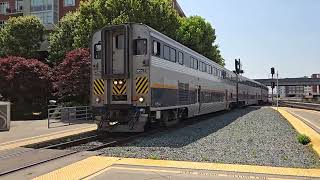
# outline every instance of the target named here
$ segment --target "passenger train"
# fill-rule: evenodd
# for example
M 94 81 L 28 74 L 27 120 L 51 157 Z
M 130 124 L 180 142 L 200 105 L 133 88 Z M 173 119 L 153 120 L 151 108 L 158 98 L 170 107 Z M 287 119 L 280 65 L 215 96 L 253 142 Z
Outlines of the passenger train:
M 91 81 L 92 85 L 91 92 L 91 105 L 93 109 L 95 119 L 98 124 L 98 130 L 113 132 L 142 132 L 147 124 L 155 124 L 168 127 L 178 123 L 181 119 L 193 117 L 218 111 L 227 110 L 239 105 L 244 106 L 265 103 L 267 99 L 268 89 L 264 85 L 234 73 L 196 52 L 146 25 L 135 23 L 130 23 L 119 25 L 109 26 L 101 29 L 93 34 L 91 44 L 92 64 Z

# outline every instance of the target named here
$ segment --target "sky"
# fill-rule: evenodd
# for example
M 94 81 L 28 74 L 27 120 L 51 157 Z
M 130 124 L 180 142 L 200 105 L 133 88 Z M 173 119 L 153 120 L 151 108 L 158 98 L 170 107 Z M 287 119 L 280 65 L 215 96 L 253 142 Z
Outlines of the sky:
M 181 7 L 187 16 L 198 15 L 203 17 L 212 24 L 216 31 L 217 38 L 216 42 L 219 46 L 228 69 L 234 70 L 234 59 L 240 57 L 245 76 L 251 78 L 266 78 L 270 77 L 270 68 L 275 67 L 276 71 L 278 70 L 280 78 L 288 78 L 308 76 L 309 77 L 314 73 L 320 73 L 320 0 L 178 0 Z

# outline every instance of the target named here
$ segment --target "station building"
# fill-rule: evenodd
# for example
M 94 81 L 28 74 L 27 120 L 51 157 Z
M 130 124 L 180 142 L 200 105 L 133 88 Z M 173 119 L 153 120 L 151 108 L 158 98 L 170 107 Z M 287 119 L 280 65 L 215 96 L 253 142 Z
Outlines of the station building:
M 320 95 L 320 85 L 316 86 L 312 86 L 312 94 L 315 95 Z M 313 74 L 312 73 L 311 78 L 320 78 L 320 74 Z

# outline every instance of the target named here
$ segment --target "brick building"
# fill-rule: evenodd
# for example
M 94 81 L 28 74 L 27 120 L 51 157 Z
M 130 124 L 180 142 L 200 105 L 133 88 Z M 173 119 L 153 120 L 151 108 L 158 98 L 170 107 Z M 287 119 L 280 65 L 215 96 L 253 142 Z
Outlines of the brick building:
M 80 1 L 86 1 L 84 0 L 0 0 L 0 26 L 4 25 L 5 21 L 6 21 L 12 16 L 18 16 L 33 15 L 38 17 L 47 30 L 52 30 L 55 24 L 57 24 L 60 19 L 66 14 L 71 11 L 75 11 L 79 7 Z M 180 16 L 185 16 L 185 15 L 181 8 L 176 0 L 172 0 L 172 4 L 173 8 L 177 11 Z M 47 51 L 48 43 L 46 40 L 41 46 L 40 51 Z
M 0 26 L 2 25 L 12 16 L 34 15 L 37 16 L 47 29 L 52 29 L 54 24 L 58 22 L 60 18 L 64 16 L 67 12 L 76 10 L 79 6 L 81 0 L 0 0 Z
M 0 0 L 0 26 L 4 25 L 5 21 L 9 19 L 9 17 L 14 16 L 18 16 L 23 15 L 23 0 Z
M 5 21 L 9 19 L 9 17 L 13 16 L 32 15 L 37 16 L 48 30 L 52 29 L 54 24 L 58 23 L 58 22 L 67 12 L 76 10 L 79 6 L 81 0 L 0 0 L 0 26 L 4 25 Z M 186 16 L 176 0 L 172 0 L 173 6 L 177 11 L 180 16 Z

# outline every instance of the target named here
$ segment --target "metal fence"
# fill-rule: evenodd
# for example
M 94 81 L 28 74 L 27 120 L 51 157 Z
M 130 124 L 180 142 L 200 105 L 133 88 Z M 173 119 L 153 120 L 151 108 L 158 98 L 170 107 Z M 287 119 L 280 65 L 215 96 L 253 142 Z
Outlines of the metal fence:
M 76 107 L 49 107 L 48 112 L 48 128 L 53 127 L 50 125 L 59 123 L 61 127 L 61 125 L 70 125 L 74 124 L 85 123 L 93 120 L 92 114 L 92 110 L 90 106 L 78 106 Z

